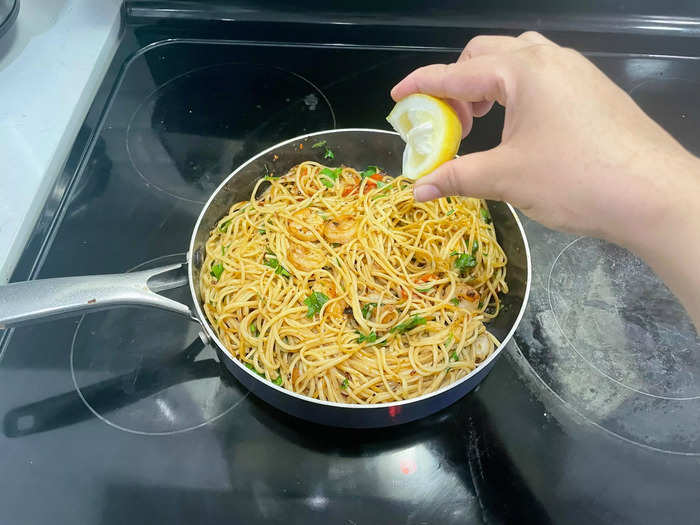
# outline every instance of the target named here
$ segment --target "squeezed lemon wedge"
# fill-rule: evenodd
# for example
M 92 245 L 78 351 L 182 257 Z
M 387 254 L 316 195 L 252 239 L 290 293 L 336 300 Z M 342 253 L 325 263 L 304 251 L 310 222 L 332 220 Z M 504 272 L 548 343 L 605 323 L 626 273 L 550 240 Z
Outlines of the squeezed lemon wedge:
M 462 130 L 461 122 L 452 107 L 441 99 L 423 94 L 412 94 L 398 102 L 387 117 L 388 121 L 406 143 L 404 151 L 402 168 L 404 176 L 415 180 L 431 172 L 443 163 L 454 158 L 460 145 Z

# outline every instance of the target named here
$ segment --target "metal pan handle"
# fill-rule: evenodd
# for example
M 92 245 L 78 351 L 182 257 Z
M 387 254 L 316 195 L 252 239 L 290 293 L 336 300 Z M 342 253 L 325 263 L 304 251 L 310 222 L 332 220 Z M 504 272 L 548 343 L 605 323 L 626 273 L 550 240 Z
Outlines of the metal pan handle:
M 185 271 L 174 272 L 185 268 L 184 264 L 174 264 L 153 269 L 123 274 L 119 274 L 56 278 L 21 282 L 0 286 L 0 329 L 34 323 L 38 321 L 60 318 L 83 312 L 91 312 L 123 306 L 145 306 L 158 308 L 176 313 L 198 321 L 188 306 L 155 293 L 188 284 Z M 171 276 L 165 276 L 171 272 L 175 273 Z

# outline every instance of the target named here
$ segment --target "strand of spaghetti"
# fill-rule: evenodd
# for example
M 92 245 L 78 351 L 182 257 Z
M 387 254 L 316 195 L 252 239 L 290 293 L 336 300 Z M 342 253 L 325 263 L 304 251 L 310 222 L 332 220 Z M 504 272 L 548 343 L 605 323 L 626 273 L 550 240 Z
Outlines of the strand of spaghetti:
M 388 179 L 384 174 L 363 176 L 350 167 L 330 168 L 315 162 L 303 162 L 281 177 L 257 182 L 249 200 L 232 204 L 228 214 L 216 224 L 206 244 L 206 254 L 200 277 L 200 291 L 206 315 L 226 348 L 269 380 L 313 398 L 353 403 L 376 403 L 411 398 L 436 389 L 467 374 L 493 350 L 495 337 L 485 331 L 483 323 L 501 306 L 498 294 L 507 291 L 505 276 L 506 257 L 498 246 L 492 224 L 480 218 L 488 215 L 485 202 L 477 199 L 454 198 L 416 205 L 412 198 L 411 183 L 402 178 Z M 466 272 L 456 267 L 453 252 L 468 254 Z M 447 333 L 456 334 L 451 352 L 445 341 Z

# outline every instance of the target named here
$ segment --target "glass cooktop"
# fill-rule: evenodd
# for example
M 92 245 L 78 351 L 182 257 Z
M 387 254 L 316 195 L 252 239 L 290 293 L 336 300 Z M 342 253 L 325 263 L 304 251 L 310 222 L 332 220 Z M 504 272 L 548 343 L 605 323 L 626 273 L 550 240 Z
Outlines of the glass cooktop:
M 621 248 L 599 241 L 556 233 L 523 218 L 534 260 L 530 305 L 516 336 L 484 382 L 458 403 L 429 418 L 395 428 L 359 431 L 316 426 L 287 416 L 250 395 L 219 363 L 215 351 L 198 339 L 196 325 L 166 312 L 125 308 L 5 332 L 0 352 L 0 523 L 240 523 L 433 524 L 529 522 L 546 523 L 676 523 L 693 521 L 700 509 L 700 343 L 683 309 L 643 263 Z M 56 190 L 13 279 L 134 271 L 178 260 L 186 249 L 192 227 L 207 196 L 236 166 L 265 147 L 303 133 L 337 127 L 387 127 L 384 117 L 392 105 L 387 90 L 406 73 L 420 65 L 454 60 L 459 48 L 284 44 L 177 37 L 162 41 L 162 30 L 128 29 Z M 697 58 L 595 53 L 590 57 L 692 151 L 700 154 L 700 62 Z M 483 149 L 498 143 L 502 110 L 477 121 L 461 152 Z M 189 301 L 187 289 L 169 291 L 178 300 Z

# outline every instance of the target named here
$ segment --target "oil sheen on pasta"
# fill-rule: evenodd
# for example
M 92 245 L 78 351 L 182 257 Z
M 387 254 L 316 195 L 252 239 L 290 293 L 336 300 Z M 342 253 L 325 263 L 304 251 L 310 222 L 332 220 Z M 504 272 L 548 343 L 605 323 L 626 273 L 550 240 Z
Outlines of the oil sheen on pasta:
M 327 167 L 312 161 L 301 163 L 279 178 L 261 178 L 250 201 L 236 202 L 213 230 L 206 245 L 206 258 L 199 278 L 204 309 L 210 322 L 229 353 L 268 381 L 308 397 L 342 403 L 379 403 L 403 400 L 432 392 L 468 374 L 493 352 L 496 341 L 483 324 L 499 312 L 499 292 L 506 293 L 506 256 L 497 241 L 486 203 L 474 198 L 444 198 L 423 204 L 413 201 L 412 182 L 400 177 L 392 179 L 373 166 L 361 171 L 346 167 Z

